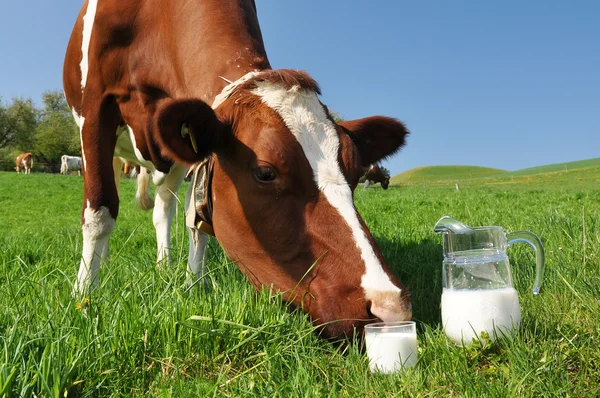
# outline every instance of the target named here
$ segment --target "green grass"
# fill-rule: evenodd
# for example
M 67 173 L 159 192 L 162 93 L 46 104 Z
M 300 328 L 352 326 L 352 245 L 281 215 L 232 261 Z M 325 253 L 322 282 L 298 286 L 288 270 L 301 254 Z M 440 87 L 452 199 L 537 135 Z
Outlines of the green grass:
M 600 172 L 587 170 L 509 178 L 472 180 L 456 191 L 453 184 L 361 189 L 356 190 L 356 203 L 391 267 L 411 290 L 415 317 L 418 324 L 420 363 L 406 374 L 372 375 L 357 344 L 333 345 L 316 337 L 306 315 L 286 309 L 279 296 L 255 292 L 213 239 L 208 246 L 210 278 L 207 289 L 186 291 L 183 286 L 187 244 L 180 208 L 173 236 L 174 265 L 156 269 L 154 262 L 156 248 L 150 213 L 137 210 L 133 202 L 134 181 L 124 180 L 120 188 L 123 199 L 119 221 L 111 239 L 111 261 L 102 268 L 102 283 L 88 304 L 75 301 L 69 294 L 77 272 L 81 243 L 79 222 L 82 188 L 81 178 L 41 174 L 0 173 L 0 396 L 196 396 L 367 397 L 410 396 L 510 397 L 567 396 L 600 396 Z M 441 264 L 442 258 L 441 237 L 431 232 L 434 224 L 442 215 L 451 215 L 470 225 L 501 225 L 508 231 L 527 229 L 539 234 L 546 248 L 547 264 L 543 292 L 537 297 L 530 293 L 534 275 L 534 255 L 527 245 L 510 246 L 509 253 L 524 320 L 514 339 L 463 348 L 449 343 L 440 326 Z
M 549 175 L 549 180 L 556 181 L 555 175 L 571 174 L 577 176 L 581 173 L 586 174 L 585 168 L 588 172 L 595 173 L 600 167 L 600 158 L 594 158 L 585 160 L 563 163 L 559 163 L 523 169 L 515 171 L 508 171 L 497 169 L 475 166 L 428 166 L 412 169 L 392 177 L 390 181 L 392 185 L 408 185 L 412 184 L 421 185 L 425 184 L 430 185 L 445 185 L 465 182 L 470 183 L 474 182 L 478 184 L 489 182 L 496 183 L 499 181 L 515 180 L 515 178 L 536 176 L 543 175 Z
M 523 176 L 528 175 L 548 173 L 559 172 L 565 172 L 587 168 L 591 168 L 600 167 L 600 158 L 594 158 L 590 159 L 577 161 L 564 163 L 560 163 L 541 166 L 523 169 L 511 172 L 507 172 L 505 175 L 501 175 L 498 177 L 511 176 Z
M 410 170 L 399 174 L 391 178 L 391 184 L 416 183 L 431 181 L 460 180 L 493 176 L 498 174 L 505 173 L 504 170 L 475 166 L 427 166 Z

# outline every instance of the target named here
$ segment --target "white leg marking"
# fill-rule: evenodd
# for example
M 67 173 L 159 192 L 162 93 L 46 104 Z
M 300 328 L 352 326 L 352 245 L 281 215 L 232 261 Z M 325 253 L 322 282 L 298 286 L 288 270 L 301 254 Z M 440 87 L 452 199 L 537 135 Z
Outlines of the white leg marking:
M 97 4 L 97 0 L 89 0 L 87 9 L 83 19 L 82 44 L 82 59 L 80 64 L 81 74 L 81 84 L 82 92 L 86 85 L 89 67 L 89 49 L 94 21 L 96 12 Z
M 153 222 L 156 230 L 157 244 L 158 249 L 157 262 L 160 265 L 164 261 L 169 261 L 170 253 L 170 232 L 177 204 L 177 200 L 176 195 L 182 183 L 188 166 L 182 165 L 175 165 L 168 174 L 163 184 L 156 188 L 154 209 L 153 214 Z
M 84 222 L 82 227 L 83 235 L 83 252 L 77 279 L 74 288 L 74 294 L 84 294 L 91 291 L 97 286 L 98 280 L 98 272 L 101 260 L 108 260 L 108 245 L 109 237 L 116 224 L 115 220 L 110 214 L 108 208 L 102 207 L 96 211 L 90 209 L 89 200 L 87 206 L 84 212 Z
M 85 118 L 81 116 L 76 112 L 75 108 L 71 109 L 75 121 L 78 126 L 79 126 L 80 132 L 80 140 L 82 156 L 82 159 L 84 171 L 87 169 L 87 165 L 85 153 L 84 148 L 82 135 Z
M 355 241 L 365 263 L 366 270 L 361 281 L 361 286 L 367 291 L 389 291 L 400 292 L 399 288 L 393 284 L 383 268 L 362 228 L 353 203 L 351 190 L 345 179 L 337 161 L 340 143 L 335 127 L 327 117 L 322 106 L 314 92 L 306 90 L 302 90 L 297 87 L 287 90 L 278 85 L 263 82 L 252 92 L 262 98 L 263 102 L 278 112 L 287 126 L 301 145 L 314 173 L 314 179 L 317 185 L 334 208 L 336 208 L 351 230 Z

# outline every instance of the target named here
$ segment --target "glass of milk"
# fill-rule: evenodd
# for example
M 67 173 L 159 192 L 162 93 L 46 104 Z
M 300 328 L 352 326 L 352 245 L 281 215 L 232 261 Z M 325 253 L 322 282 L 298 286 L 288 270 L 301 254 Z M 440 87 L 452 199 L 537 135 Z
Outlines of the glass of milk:
M 365 343 L 370 365 L 370 370 L 375 373 L 392 373 L 415 365 L 418 359 L 417 344 L 416 325 L 414 321 L 400 321 L 396 322 L 387 322 L 369 324 L 365 326 Z
M 443 234 L 443 248 L 444 254 L 442 278 L 443 290 L 441 302 L 442 323 L 446 336 L 457 345 L 469 344 L 483 332 L 487 333 L 493 342 L 500 335 L 510 335 L 520 326 L 521 314 L 517 291 L 513 287 L 510 263 L 505 250 L 512 244 L 518 242 L 528 243 L 536 253 L 536 278 L 533 290 L 534 295 L 539 293 L 544 269 L 544 250 L 539 237 L 528 231 L 505 233 L 501 227 L 494 226 L 486 227 L 469 227 L 457 220 L 450 217 L 442 217 L 435 226 L 434 231 Z

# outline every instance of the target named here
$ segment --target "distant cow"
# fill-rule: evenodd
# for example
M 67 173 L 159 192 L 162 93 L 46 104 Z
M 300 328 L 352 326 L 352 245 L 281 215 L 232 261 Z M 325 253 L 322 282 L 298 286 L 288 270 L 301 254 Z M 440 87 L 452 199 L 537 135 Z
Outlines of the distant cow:
M 266 288 L 282 292 L 283 298 L 309 314 L 327 337 L 351 335 L 369 322 L 408 320 L 412 315 L 408 291 L 391 271 L 364 221 L 354 206 L 353 194 L 364 168 L 395 153 L 405 143 L 406 127 L 395 119 L 377 116 L 336 123 L 319 98 L 320 88 L 308 74 L 294 70 L 272 70 L 265 51 L 254 0 L 160 1 L 160 8 L 155 1 L 86 0 L 74 28 L 67 51 L 63 78 L 67 101 L 81 130 L 84 181 L 82 224 L 83 243 L 82 256 L 74 292 L 85 295 L 97 285 L 101 262 L 108 259 L 110 235 L 115 228 L 119 205 L 114 155 L 143 166 L 140 176 L 151 177 L 156 186 L 153 219 L 156 232 L 159 264 L 167 263 L 171 249 L 170 233 L 177 206 L 177 192 L 190 165 L 202 162 L 193 176 L 198 183 L 190 184 L 186 202 L 186 219 L 190 234 L 188 272 L 193 281 L 200 277 L 208 231 L 213 232 L 222 248 L 257 289 Z M 346 83 L 351 86 L 372 78 L 371 72 Z
M 376 164 L 370 167 L 365 175 L 365 179 L 364 186 L 365 189 L 369 188 L 369 186 L 380 182 L 382 189 L 388 189 L 390 177 L 384 173 L 382 169 Z
M 135 179 L 138 175 L 140 172 L 140 166 L 132 163 L 125 163 L 123 171 L 124 175 L 125 175 L 130 178 Z
M 72 171 L 78 171 L 78 175 L 81 176 L 82 161 L 81 157 L 64 155 L 61 158 L 61 163 L 60 174 L 66 175 Z
M 33 157 L 32 153 L 21 153 L 16 159 L 16 169 L 17 173 L 20 173 L 21 169 L 23 169 L 25 174 L 30 174 L 33 163 Z

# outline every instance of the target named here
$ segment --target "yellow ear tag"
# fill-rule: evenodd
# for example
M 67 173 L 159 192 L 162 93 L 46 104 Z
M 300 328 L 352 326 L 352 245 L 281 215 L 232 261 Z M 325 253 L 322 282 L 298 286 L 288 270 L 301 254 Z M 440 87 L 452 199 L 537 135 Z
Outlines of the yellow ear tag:
M 181 134 L 182 138 L 184 138 L 188 135 L 190 134 L 188 125 L 184 123 L 181 127 Z
M 183 139 L 184 137 L 189 136 L 193 148 L 196 153 L 198 153 L 197 144 L 195 137 L 192 133 L 191 135 L 189 128 L 187 124 L 183 124 L 181 128 L 181 135 Z

